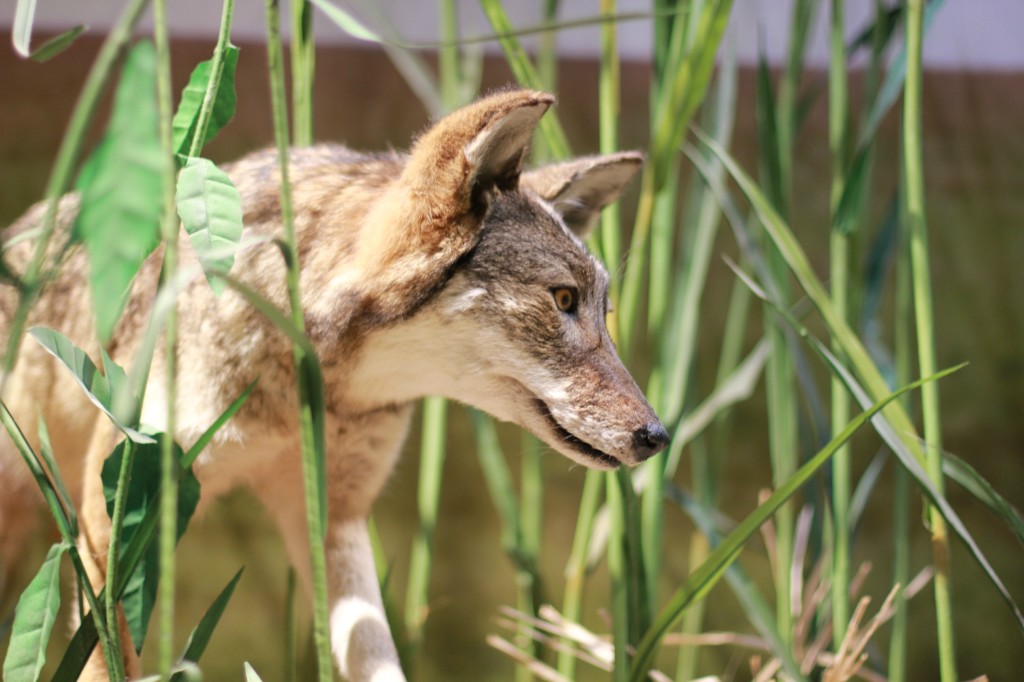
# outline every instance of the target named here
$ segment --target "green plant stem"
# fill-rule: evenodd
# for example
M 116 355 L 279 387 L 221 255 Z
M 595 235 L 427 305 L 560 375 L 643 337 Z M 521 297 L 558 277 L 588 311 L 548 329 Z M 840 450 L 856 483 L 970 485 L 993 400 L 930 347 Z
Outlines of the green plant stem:
M 538 570 L 542 539 L 543 517 L 543 478 L 541 462 L 541 444 L 531 435 L 524 433 L 520 477 L 519 534 L 519 550 L 520 560 L 516 578 L 517 586 L 517 606 L 521 612 L 535 615 L 541 604 L 541 585 Z M 535 655 L 537 646 L 525 627 L 519 631 L 519 646 L 528 653 Z M 516 679 L 522 682 L 533 679 L 532 673 L 526 666 L 518 666 Z
M 117 611 L 118 607 L 118 597 L 115 590 L 108 588 L 118 583 L 118 562 L 121 545 L 121 536 L 125 515 L 125 504 L 131 477 L 131 470 L 135 452 L 135 443 L 129 439 L 125 439 L 111 519 L 110 539 L 108 544 L 106 582 L 107 588 L 104 592 L 105 619 L 109 637 L 119 654 L 112 657 L 113 667 L 108 670 L 112 680 L 125 680 L 124 662 L 120 652 L 122 648 Z
M 846 180 L 847 95 L 846 54 L 844 35 L 844 0 L 832 0 L 830 32 L 829 103 L 829 143 L 832 161 L 830 208 L 832 215 L 830 242 L 831 297 L 837 315 L 849 320 L 848 294 L 849 282 L 849 237 L 844 226 L 838 224 L 837 213 Z M 831 593 L 832 603 L 833 644 L 837 651 L 844 638 L 849 620 L 850 545 L 851 541 L 848 514 L 851 490 L 850 449 L 848 443 L 837 450 L 832 463 L 833 548 Z M 836 433 L 847 423 L 850 412 L 850 397 L 840 378 L 834 375 L 831 380 L 831 430 Z M 839 340 L 832 338 L 832 349 L 839 359 L 843 358 Z
M 796 100 L 799 89 L 810 26 L 817 0 L 797 0 L 793 6 L 787 59 L 778 86 L 776 112 L 777 128 L 779 183 L 782 191 L 780 211 L 783 215 L 787 215 L 792 193 L 792 169 L 793 147 L 797 129 L 796 110 Z
M 601 492 L 605 482 L 605 475 L 598 471 L 588 470 L 585 476 L 572 545 L 565 572 L 565 582 L 563 596 L 562 616 L 569 622 L 580 622 L 582 614 L 582 603 L 590 545 L 596 513 L 602 497 Z M 558 653 L 557 671 L 569 680 L 575 678 L 576 657 L 571 653 L 575 645 L 573 641 L 567 638 L 562 641 L 565 648 Z
M 418 523 L 412 546 L 405 616 L 405 623 L 410 642 L 415 650 L 421 644 L 423 626 L 427 609 L 433 540 L 437 524 L 439 502 L 445 456 L 445 434 L 447 418 L 447 402 L 442 398 L 433 397 L 424 400 L 422 440 L 419 484 L 417 497 Z
M 622 479 L 616 471 L 605 473 L 606 491 L 610 516 L 610 527 L 607 554 L 608 568 L 611 580 L 611 592 L 610 596 L 614 658 L 612 680 L 616 682 L 624 682 L 628 680 L 630 664 L 630 641 L 631 621 L 630 586 L 631 578 L 629 570 L 628 552 L 626 548 L 627 522 L 626 524 L 627 502 L 623 494 Z M 626 485 L 632 485 L 631 481 L 627 478 Z
M 445 112 L 453 111 L 460 104 L 459 99 L 462 77 L 459 61 L 459 48 L 457 43 L 458 33 L 458 11 L 454 0 L 440 0 L 440 32 L 442 43 L 438 50 L 439 85 L 441 102 Z
M 292 682 L 296 679 L 297 667 L 297 642 L 298 636 L 296 616 L 296 590 L 297 584 L 295 567 L 289 566 L 287 573 L 285 606 L 284 643 L 284 669 L 282 679 L 286 682 Z
M 313 142 L 313 86 L 315 66 L 315 43 L 313 35 L 313 9 L 308 0 L 290 0 L 291 42 L 290 47 L 292 84 L 293 143 L 297 146 L 310 146 Z
M 331 656 L 327 607 L 328 602 L 324 539 L 327 512 L 324 491 L 323 443 L 322 424 L 316 422 L 314 397 L 322 408 L 322 395 L 314 396 L 315 391 L 323 386 L 315 386 L 312 368 L 317 366 L 317 359 L 312 349 L 293 341 L 297 388 L 300 404 L 300 427 L 303 476 L 306 499 L 307 523 L 313 596 L 313 629 L 319 681 L 324 682 L 332 679 L 333 673 Z M 289 148 L 283 58 L 280 34 L 280 18 L 277 0 L 266 0 L 267 44 L 268 66 L 275 137 L 281 176 L 280 194 L 281 214 L 284 230 L 284 251 L 287 263 L 286 280 L 289 296 L 291 321 L 298 333 L 304 333 L 304 318 L 302 309 L 293 211 L 288 168 Z
M 10 377 L 18 355 L 29 312 L 49 276 L 42 269 L 55 228 L 58 204 L 63 194 L 70 188 L 74 171 L 97 105 L 118 62 L 122 59 L 125 49 L 133 38 L 135 27 L 150 0 L 130 0 L 104 41 L 86 78 L 63 137 L 47 184 L 45 196 L 47 204 L 33 256 L 22 276 L 23 288 L 9 329 L 0 381 L 0 397 L 5 396 L 6 380 Z
M 169 681 L 175 660 L 174 641 L 174 608 L 176 580 L 175 551 L 177 542 L 178 490 L 179 466 L 175 457 L 174 435 L 176 428 L 177 306 L 173 303 L 166 319 L 164 355 L 166 420 L 165 432 L 161 441 L 161 506 L 159 552 L 160 559 L 158 660 L 161 678 Z M 163 211 L 161 233 L 164 249 L 162 272 L 162 287 L 172 282 L 178 265 L 178 223 L 175 206 L 175 164 L 172 137 L 172 122 L 171 63 L 165 0 L 155 0 L 154 31 L 157 61 L 156 75 L 160 138 L 163 162 L 162 167 Z M 129 447 L 126 442 L 126 460 Z
M 233 19 L 234 0 L 224 0 L 218 39 L 214 49 L 210 71 L 210 77 L 196 121 L 195 131 L 190 145 L 189 156 L 193 157 L 199 156 L 205 141 L 223 71 L 223 66 L 227 48 L 230 44 L 230 36 Z
M 913 358 L 912 318 L 913 314 L 911 271 L 907 230 L 908 222 L 903 214 L 900 221 L 900 243 L 896 265 L 895 285 L 894 346 L 896 380 L 898 384 L 906 384 L 913 374 L 912 364 Z M 910 578 L 910 476 L 903 467 L 896 467 L 894 473 L 893 512 L 893 583 L 906 587 Z M 906 670 L 908 635 L 908 610 L 904 591 L 902 589 L 895 599 L 888 657 L 888 677 L 891 682 L 906 682 Z M 909 397 L 905 397 L 902 402 L 906 411 L 910 413 Z
M 933 310 L 926 221 L 924 203 L 924 180 L 922 138 L 922 55 L 924 0 L 908 0 L 905 16 L 907 61 L 903 114 L 903 161 L 904 197 L 909 225 L 910 248 L 919 370 L 922 376 L 933 375 L 936 365 Z M 935 573 L 934 586 L 940 675 L 943 682 L 957 680 L 952 606 L 950 590 L 951 572 L 948 533 L 945 520 L 933 505 L 929 510 Z M 937 491 L 943 494 L 942 448 L 939 390 L 933 383 L 922 390 L 922 412 L 927 471 Z

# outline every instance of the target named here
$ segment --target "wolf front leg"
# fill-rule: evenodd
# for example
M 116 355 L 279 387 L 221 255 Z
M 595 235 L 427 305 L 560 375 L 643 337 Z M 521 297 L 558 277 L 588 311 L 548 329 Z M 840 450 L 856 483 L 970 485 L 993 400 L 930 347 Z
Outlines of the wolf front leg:
M 366 519 L 359 518 L 332 524 L 328 531 L 326 554 L 329 582 L 331 647 L 342 673 L 350 681 L 397 682 L 405 680 L 386 617 L 373 560 L 373 554 Z

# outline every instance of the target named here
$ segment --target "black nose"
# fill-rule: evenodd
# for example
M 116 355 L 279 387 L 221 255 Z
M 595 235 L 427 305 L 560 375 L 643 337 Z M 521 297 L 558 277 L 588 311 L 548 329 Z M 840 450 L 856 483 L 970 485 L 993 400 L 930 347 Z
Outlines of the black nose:
M 661 423 L 656 421 L 645 425 L 641 427 L 634 432 L 633 441 L 635 456 L 642 461 L 661 451 L 668 446 L 670 439 L 669 435 Z

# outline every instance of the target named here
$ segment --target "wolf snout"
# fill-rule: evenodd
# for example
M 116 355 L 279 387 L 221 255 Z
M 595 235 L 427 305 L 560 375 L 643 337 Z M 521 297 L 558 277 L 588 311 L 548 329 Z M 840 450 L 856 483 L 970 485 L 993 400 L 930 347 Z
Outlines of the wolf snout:
M 670 436 L 662 424 L 658 420 L 644 425 L 633 432 L 633 451 L 638 462 L 645 460 L 666 448 L 670 441 Z

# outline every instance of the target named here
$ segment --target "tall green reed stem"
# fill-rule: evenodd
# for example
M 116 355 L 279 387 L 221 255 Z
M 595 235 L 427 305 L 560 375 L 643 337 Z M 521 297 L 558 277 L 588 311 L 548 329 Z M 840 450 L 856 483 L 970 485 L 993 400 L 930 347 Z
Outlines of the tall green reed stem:
M 936 365 L 933 311 L 927 229 L 924 201 L 924 180 L 922 138 L 922 61 L 924 0 L 909 0 L 906 9 L 905 23 L 907 59 L 903 114 L 903 188 L 909 231 L 919 371 L 923 377 L 934 373 Z M 929 507 L 933 557 L 936 571 L 934 583 L 940 676 L 943 682 L 951 682 L 956 679 L 955 643 L 950 589 L 951 573 L 948 533 L 945 520 L 935 507 Z M 944 479 L 942 471 L 942 436 L 938 385 L 930 384 L 922 389 L 922 411 L 927 471 L 937 491 L 942 495 L 944 488 Z
M 307 525 L 313 588 L 313 624 L 317 661 L 318 678 L 321 682 L 333 679 L 327 611 L 328 596 L 324 544 L 326 502 L 323 498 L 323 437 L 314 430 L 323 426 L 315 423 L 312 384 L 308 366 L 318 361 L 298 344 L 293 344 L 297 386 L 300 405 L 301 445 L 304 486 L 306 494 Z M 304 319 L 301 302 L 293 209 L 288 170 L 289 147 L 283 57 L 280 33 L 280 18 L 277 0 L 265 0 L 268 66 L 275 137 L 281 174 L 280 200 L 282 221 L 284 226 L 284 250 L 287 263 L 286 280 L 289 294 L 291 321 L 300 332 L 304 332 Z
M 830 254 L 831 296 L 837 315 L 849 320 L 850 250 L 848 225 L 839 225 L 837 215 L 846 180 L 846 151 L 848 104 L 843 0 L 832 0 L 830 30 L 829 100 L 829 145 L 832 157 Z M 832 463 L 832 507 L 833 511 L 832 604 L 833 644 L 838 649 L 844 638 L 849 618 L 848 586 L 850 582 L 850 525 L 848 515 L 851 490 L 850 449 L 847 443 L 837 450 Z M 840 378 L 834 375 L 831 381 L 831 430 L 836 433 L 849 421 L 850 397 Z M 839 341 L 833 338 L 832 349 L 841 360 L 842 354 Z
M 106 582 L 107 588 L 104 592 L 105 621 L 107 625 L 108 636 L 116 652 L 108 662 L 108 672 L 112 680 L 124 680 L 126 675 L 121 653 L 123 644 L 121 640 L 118 618 L 118 596 L 113 588 L 118 580 L 118 563 L 121 547 L 121 536 L 125 515 L 125 504 L 131 477 L 131 471 L 135 448 L 132 439 L 125 439 L 121 465 L 118 475 L 114 504 L 111 516 L 111 531 L 108 545 Z
M 307 146 L 313 144 L 313 86 L 315 66 L 315 43 L 313 33 L 313 9 L 308 0 L 290 0 L 291 36 L 290 50 L 291 60 L 292 90 L 293 142 L 296 146 Z
M 175 552 L 178 535 L 177 531 L 179 466 L 175 458 L 174 434 L 176 429 L 177 305 L 172 304 L 166 320 L 164 343 L 166 422 L 165 432 L 161 442 L 161 509 L 159 547 L 161 580 L 158 588 L 160 597 L 158 655 L 161 679 L 169 680 L 174 662 L 174 608 L 176 580 Z M 166 0 L 155 0 L 154 29 L 157 60 L 157 92 L 159 119 L 159 132 L 163 161 L 162 173 L 163 209 L 161 236 L 164 247 L 162 282 L 164 286 L 172 281 L 178 265 L 178 221 L 175 205 L 175 164 L 172 137 L 172 105 L 170 50 L 167 25 Z M 124 459 L 129 461 L 130 441 L 126 440 Z M 112 581 L 107 592 L 113 594 Z

